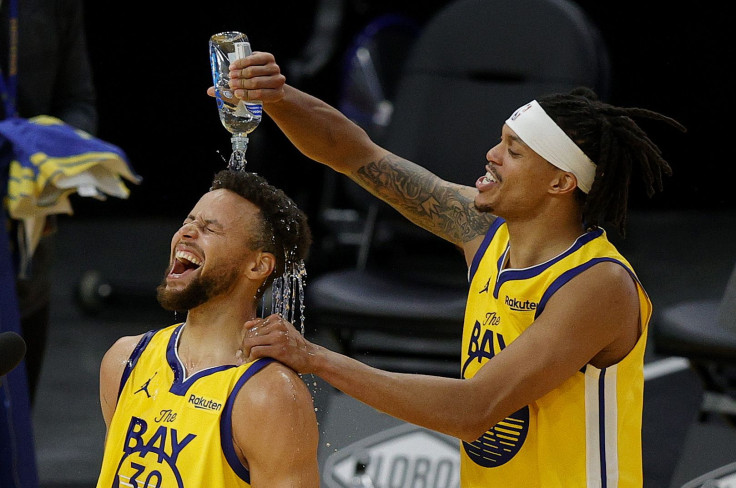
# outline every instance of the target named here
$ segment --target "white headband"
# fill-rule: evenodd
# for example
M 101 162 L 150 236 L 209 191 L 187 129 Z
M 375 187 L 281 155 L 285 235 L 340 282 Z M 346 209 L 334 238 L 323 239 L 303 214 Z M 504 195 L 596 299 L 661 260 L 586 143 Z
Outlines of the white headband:
M 536 100 L 535 100 L 517 109 L 505 123 L 520 137 L 522 141 L 543 158 L 558 168 L 576 175 L 579 188 L 587 195 L 593 183 L 596 171 L 596 166 L 585 154 L 546 113 Z

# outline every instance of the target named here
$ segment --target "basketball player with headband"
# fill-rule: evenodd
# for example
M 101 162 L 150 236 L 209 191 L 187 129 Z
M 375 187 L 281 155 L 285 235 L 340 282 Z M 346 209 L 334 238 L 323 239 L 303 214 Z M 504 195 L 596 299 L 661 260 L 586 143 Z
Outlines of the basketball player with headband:
M 675 120 L 645 109 L 616 107 L 602 102 L 587 88 L 540 98 L 519 108 L 502 127 L 500 141 L 487 152 L 485 172 L 472 187 L 451 183 L 371 142 L 365 132 L 329 105 L 286 84 L 272 55 L 256 53 L 231 65 L 232 85 L 239 97 L 263 100 L 265 110 L 302 153 L 346 175 L 422 227 L 462 248 L 469 268 L 470 283 L 462 339 L 461 379 L 382 371 L 308 341 L 280 316 L 248 322 L 244 349 L 252 357 L 272 356 L 303 373 L 315 373 L 347 394 L 392 416 L 461 439 L 461 487 L 515 486 L 524 487 L 639 487 L 643 484 L 641 439 L 643 398 L 643 363 L 652 305 L 632 267 L 608 239 L 602 226 L 607 223 L 624 233 L 630 176 L 638 171 L 650 196 L 662 188 L 662 178 L 671 172 L 659 149 L 633 119 L 654 119 L 684 130 Z M 421 203 L 435 201 L 431 214 Z

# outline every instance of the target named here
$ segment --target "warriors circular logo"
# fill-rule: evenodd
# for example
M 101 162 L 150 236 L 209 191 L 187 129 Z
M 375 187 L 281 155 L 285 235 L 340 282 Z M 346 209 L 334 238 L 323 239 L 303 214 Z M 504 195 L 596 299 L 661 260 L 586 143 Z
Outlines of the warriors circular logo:
M 471 460 L 478 465 L 488 468 L 500 466 L 506 463 L 514 457 L 522 447 L 527 436 L 529 425 L 529 407 L 526 406 L 495 425 L 478 439 L 471 443 L 463 442 L 464 451 Z

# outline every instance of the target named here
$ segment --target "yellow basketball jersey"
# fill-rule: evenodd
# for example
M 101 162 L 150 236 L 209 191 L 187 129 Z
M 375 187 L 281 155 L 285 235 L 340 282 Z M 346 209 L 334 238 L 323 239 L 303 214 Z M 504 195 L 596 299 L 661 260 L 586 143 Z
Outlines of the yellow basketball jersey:
M 184 325 L 179 324 L 145 334 L 134 350 L 125 368 L 121 381 L 118 402 L 108 430 L 101 472 L 96 488 L 136 487 L 141 488 L 157 488 L 250 487 L 250 474 L 238 459 L 234 447 L 231 425 L 232 408 L 235 397 L 247 380 L 273 360 L 261 359 L 238 366 L 222 366 L 206 369 L 188 377 L 177 353 L 177 340 Z
M 463 331 L 462 378 L 472 378 L 480 368 L 524 332 L 543 311 L 550 297 L 577 274 L 602 261 L 618 263 L 628 271 L 638 286 L 642 335 L 633 350 L 616 365 L 601 370 L 588 365 L 554 390 L 495 425 L 476 441 L 461 444 L 461 487 L 472 487 L 599 487 L 603 488 L 641 487 L 643 483 L 641 437 L 643 398 L 643 364 L 648 324 L 652 311 L 651 303 L 629 264 L 608 240 L 603 229 L 594 229 L 584 234 L 566 251 L 548 262 L 527 269 L 503 269 L 509 243 L 507 227 L 502 219 L 496 219 L 470 266 L 471 283 Z

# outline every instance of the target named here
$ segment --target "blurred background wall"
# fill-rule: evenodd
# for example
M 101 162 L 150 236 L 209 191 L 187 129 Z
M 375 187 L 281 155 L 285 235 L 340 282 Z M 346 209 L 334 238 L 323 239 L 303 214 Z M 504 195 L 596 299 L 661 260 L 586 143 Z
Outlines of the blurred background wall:
M 421 24 L 448 1 L 295 0 L 282 2 L 241 2 L 202 4 L 192 9 L 179 2 L 167 0 L 144 3 L 86 1 L 87 34 L 97 90 L 100 115 L 100 137 L 122 147 L 143 179 L 142 185 L 133 188 L 130 200 L 101 202 L 75 200 L 75 216 L 140 215 L 183 216 L 217 171 L 225 166 L 230 151 L 229 135 L 220 124 L 214 101 L 205 92 L 211 81 L 208 54 L 209 35 L 224 30 L 239 30 L 248 33 L 255 50 L 273 51 L 289 82 L 334 104 L 338 96 L 342 58 L 352 39 L 366 23 L 382 13 L 397 12 L 412 16 Z M 674 117 L 690 129 L 687 135 L 656 124 L 645 126 L 673 166 L 675 175 L 666 181 L 666 192 L 650 201 L 635 191 L 631 202 L 634 209 L 674 209 L 720 210 L 736 208 L 736 192 L 732 191 L 733 159 L 730 146 L 734 100 L 734 45 L 723 3 L 710 1 L 684 5 L 630 0 L 579 0 L 579 5 L 597 22 L 610 51 L 613 81 L 610 101 L 615 104 L 649 108 Z M 261 125 L 252 135 L 248 153 L 249 169 L 267 177 L 273 183 L 284 188 L 310 215 L 314 213 L 321 190 L 322 168 L 296 152 L 266 116 Z M 328 29 L 314 29 L 319 8 L 327 8 L 335 14 Z M 314 50 L 308 49 L 314 39 L 327 39 Z M 481 174 L 485 154 L 478 154 L 478 169 Z M 312 60 L 312 71 L 303 69 Z M 496 140 L 489 136 L 489 147 Z

